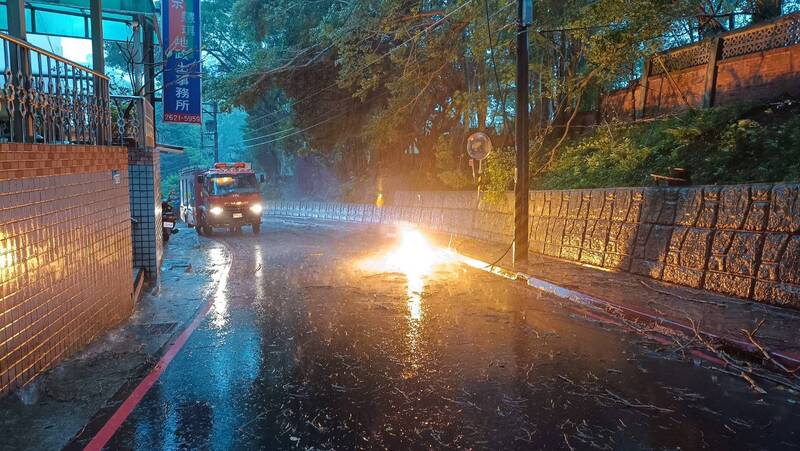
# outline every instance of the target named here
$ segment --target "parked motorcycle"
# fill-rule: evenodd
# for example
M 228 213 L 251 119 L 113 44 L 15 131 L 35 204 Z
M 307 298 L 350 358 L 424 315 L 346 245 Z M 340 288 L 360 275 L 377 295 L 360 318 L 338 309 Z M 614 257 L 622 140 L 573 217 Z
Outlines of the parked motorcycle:
M 168 242 L 172 234 L 178 233 L 177 224 L 177 215 L 173 206 L 172 205 L 172 194 L 171 192 L 166 200 L 162 200 L 162 236 L 164 242 Z

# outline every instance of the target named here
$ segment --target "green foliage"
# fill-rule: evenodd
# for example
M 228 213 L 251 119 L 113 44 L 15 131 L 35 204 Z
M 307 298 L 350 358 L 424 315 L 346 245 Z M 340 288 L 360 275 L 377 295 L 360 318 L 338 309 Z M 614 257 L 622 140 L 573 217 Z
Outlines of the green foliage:
M 513 148 L 500 148 L 494 150 L 482 163 L 484 175 L 483 176 L 484 181 L 483 185 L 490 190 L 495 191 L 503 191 L 513 189 L 514 177 L 514 173 L 516 164 L 515 159 L 515 152 Z
M 593 134 L 572 141 L 558 156 L 552 168 L 534 180 L 534 187 L 547 189 L 556 188 L 580 188 L 649 185 L 651 173 L 667 174 L 670 167 L 680 167 L 689 169 L 694 184 L 715 184 L 757 182 L 800 181 L 800 108 L 789 105 L 778 107 L 734 107 L 692 111 L 682 115 L 634 125 L 617 123 L 599 127 Z
M 177 174 L 172 174 L 165 178 L 162 178 L 160 185 L 161 195 L 163 199 L 167 199 L 170 193 L 173 193 L 172 199 L 177 198 L 180 194 L 180 176 Z
M 504 201 L 504 193 L 514 189 L 515 153 L 513 148 L 500 148 L 494 150 L 482 163 L 484 173 L 482 177 L 482 190 L 487 192 L 485 199 L 494 203 L 499 203 Z

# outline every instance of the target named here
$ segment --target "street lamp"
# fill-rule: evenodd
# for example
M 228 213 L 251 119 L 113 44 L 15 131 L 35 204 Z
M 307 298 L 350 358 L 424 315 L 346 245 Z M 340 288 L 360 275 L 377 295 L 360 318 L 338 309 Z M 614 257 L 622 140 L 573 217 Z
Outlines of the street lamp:
M 518 0 L 517 36 L 516 87 L 516 125 L 515 136 L 516 158 L 514 226 L 514 244 L 513 255 L 514 265 L 527 263 L 529 245 L 528 240 L 529 163 L 528 120 L 528 92 L 529 88 L 528 59 L 528 27 L 532 22 L 532 0 Z

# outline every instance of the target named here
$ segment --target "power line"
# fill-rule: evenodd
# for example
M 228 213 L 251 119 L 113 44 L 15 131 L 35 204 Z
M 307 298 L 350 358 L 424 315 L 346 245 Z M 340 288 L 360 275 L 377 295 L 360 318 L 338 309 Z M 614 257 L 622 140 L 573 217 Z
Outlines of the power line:
M 294 136 L 316 127 L 342 116 L 349 112 L 349 109 L 336 115 L 332 116 L 312 125 L 277 138 L 262 142 L 245 146 L 248 148 L 268 144 L 279 141 L 289 137 Z M 289 131 L 294 129 L 286 129 L 285 131 Z
M 295 129 L 293 126 L 292 128 L 281 130 L 274 132 L 269 133 L 264 135 L 252 138 L 244 139 L 241 141 L 244 143 L 251 141 L 259 140 L 264 138 L 268 138 L 272 136 L 278 135 L 282 133 L 287 131 L 291 131 Z
M 484 0 L 484 6 L 486 18 L 486 25 L 490 50 L 490 59 L 492 63 L 493 70 L 498 92 L 502 99 L 503 119 L 503 127 L 506 128 L 506 119 L 507 115 L 506 108 L 506 96 L 500 82 L 495 55 L 492 31 L 490 21 L 491 17 L 489 11 L 488 0 Z M 509 4 L 499 10 L 500 11 L 511 4 L 510 2 Z M 493 116 L 492 121 L 494 122 L 495 115 Z

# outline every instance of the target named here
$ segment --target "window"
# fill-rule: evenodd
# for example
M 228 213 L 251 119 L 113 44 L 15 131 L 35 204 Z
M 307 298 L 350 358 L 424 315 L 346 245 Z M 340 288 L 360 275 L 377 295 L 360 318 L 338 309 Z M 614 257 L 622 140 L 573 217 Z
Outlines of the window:
M 209 177 L 206 188 L 210 195 L 219 195 L 255 193 L 259 193 L 259 187 L 256 178 L 254 174 L 234 174 L 232 175 L 215 175 Z

